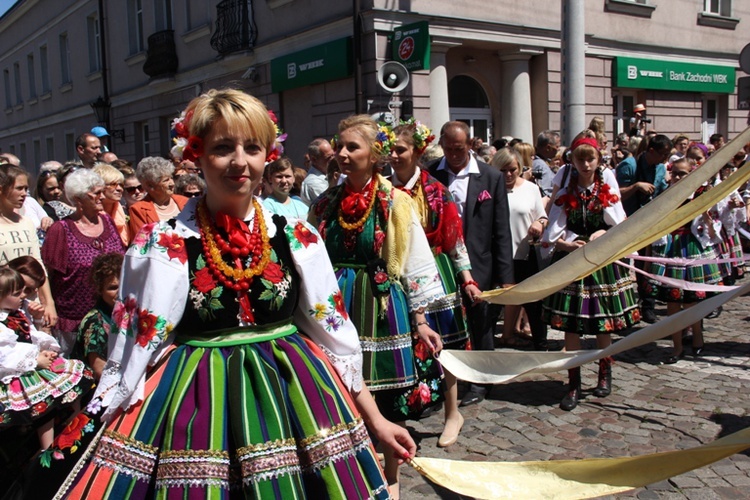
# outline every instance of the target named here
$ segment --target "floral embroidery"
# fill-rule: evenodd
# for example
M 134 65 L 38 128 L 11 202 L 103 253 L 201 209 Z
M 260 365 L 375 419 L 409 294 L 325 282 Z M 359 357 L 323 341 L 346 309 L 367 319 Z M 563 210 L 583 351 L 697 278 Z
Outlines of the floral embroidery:
M 294 236 L 295 240 L 300 243 L 306 248 L 311 244 L 316 243 L 318 241 L 317 237 L 302 221 L 297 222 L 292 231 Z
M 136 343 L 142 347 L 149 347 L 153 348 L 157 347 L 160 339 L 157 335 L 160 330 L 165 330 L 166 322 L 165 318 L 149 313 L 146 309 L 140 311 L 138 318 L 136 339 Z
M 342 292 L 339 290 L 329 296 L 327 303 L 317 303 L 308 311 L 309 315 L 317 321 L 322 321 L 326 330 L 330 332 L 335 331 L 344 324 L 344 321 L 348 319 L 348 315 Z
M 145 225 L 138 231 L 131 244 L 138 250 L 140 254 L 145 255 L 148 251 L 150 247 L 154 245 L 155 241 L 155 235 L 153 229 L 157 223 L 153 222 Z
M 166 249 L 168 255 L 171 260 L 176 258 L 184 265 L 187 261 L 187 252 L 183 238 L 175 233 L 168 234 L 163 232 L 159 237 L 158 244 Z
M 191 279 L 192 283 L 192 287 L 189 292 L 189 298 L 194 308 L 198 313 L 201 320 L 206 321 L 215 319 L 215 311 L 225 308 L 219 300 L 225 288 L 217 283 L 206 264 L 205 259 L 201 253 L 196 262 L 196 272 L 194 272 Z
M 115 305 L 113 310 L 112 317 L 114 323 L 120 331 L 127 331 L 128 324 L 137 308 L 137 300 L 131 295 L 123 302 L 118 300 Z
M 261 283 L 267 288 L 258 297 L 259 300 L 270 301 L 269 310 L 279 310 L 289 292 L 291 284 L 291 278 L 288 270 L 278 264 L 278 257 L 274 249 L 272 250 L 269 264 L 265 268 L 261 278 Z
M 40 462 L 43 467 L 48 468 L 50 467 L 52 459 L 61 460 L 65 458 L 63 451 L 69 449 L 71 454 L 75 453 L 81 444 L 82 437 L 94 431 L 95 426 L 91 418 L 83 413 L 81 413 L 74 417 L 61 433 L 55 439 L 51 448 L 44 451 L 40 456 Z

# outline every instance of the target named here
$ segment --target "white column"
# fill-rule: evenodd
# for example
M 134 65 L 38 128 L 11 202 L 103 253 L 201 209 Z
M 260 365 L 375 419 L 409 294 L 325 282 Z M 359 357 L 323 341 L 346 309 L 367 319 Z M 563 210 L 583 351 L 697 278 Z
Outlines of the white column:
M 562 54 L 561 78 L 562 82 L 562 113 L 561 117 L 562 131 L 562 144 L 570 144 L 577 133 L 584 129 L 586 125 L 585 112 L 585 89 L 586 85 L 585 68 L 585 11 L 584 0 L 562 0 Z
M 443 124 L 450 120 L 447 70 L 446 65 L 446 56 L 447 52 L 453 45 L 437 43 L 433 42 L 431 46 L 430 65 L 430 122 L 428 125 L 434 130 L 437 135 Z
M 526 142 L 534 144 L 532 120 L 531 95 L 531 90 L 529 72 L 529 61 L 532 53 L 519 52 L 510 54 L 500 54 L 501 65 L 502 93 L 501 125 L 499 131 L 496 131 L 495 136 L 508 135 L 522 139 Z

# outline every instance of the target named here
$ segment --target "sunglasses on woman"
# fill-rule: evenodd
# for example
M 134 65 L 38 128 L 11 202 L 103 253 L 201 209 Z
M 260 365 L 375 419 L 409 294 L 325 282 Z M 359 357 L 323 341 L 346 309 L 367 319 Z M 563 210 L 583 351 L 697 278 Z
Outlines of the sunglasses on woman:
M 135 191 L 143 191 L 142 185 L 140 183 L 139 185 L 133 186 L 124 187 L 124 190 L 128 192 L 129 194 L 133 194 L 137 192 Z

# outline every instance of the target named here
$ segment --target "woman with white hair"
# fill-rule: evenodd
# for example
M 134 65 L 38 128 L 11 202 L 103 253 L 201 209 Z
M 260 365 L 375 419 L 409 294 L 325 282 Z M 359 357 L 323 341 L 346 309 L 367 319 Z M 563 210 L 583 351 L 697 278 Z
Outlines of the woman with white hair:
M 95 304 L 95 295 L 87 276 L 94 259 L 100 254 L 112 252 L 124 253 L 124 245 L 110 216 L 102 212 L 105 184 L 101 177 L 89 169 L 80 169 L 68 175 L 65 184 L 65 195 L 75 208 L 75 212 L 66 218 L 55 223 L 49 229 L 41 251 L 41 255 L 48 272 L 52 293 L 58 307 L 58 321 L 55 333 L 65 354 L 69 354 L 73 346 L 80 321 Z
M 188 198 L 174 193 L 175 183 L 173 179 L 174 165 L 169 160 L 159 157 L 146 157 L 139 162 L 135 173 L 148 195 L 141 201 L 136 203 L 129 208 L 129 236 L 131 241 L 143 225 L 151 223 L 173 219 L 181 212 Z

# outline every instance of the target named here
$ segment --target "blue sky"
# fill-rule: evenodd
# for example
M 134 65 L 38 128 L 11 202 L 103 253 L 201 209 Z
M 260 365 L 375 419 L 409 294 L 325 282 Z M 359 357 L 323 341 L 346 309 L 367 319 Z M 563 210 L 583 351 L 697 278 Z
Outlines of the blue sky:
M 2 16 L 16 1 L 17 0 L 0 0 L 0 16 Z

